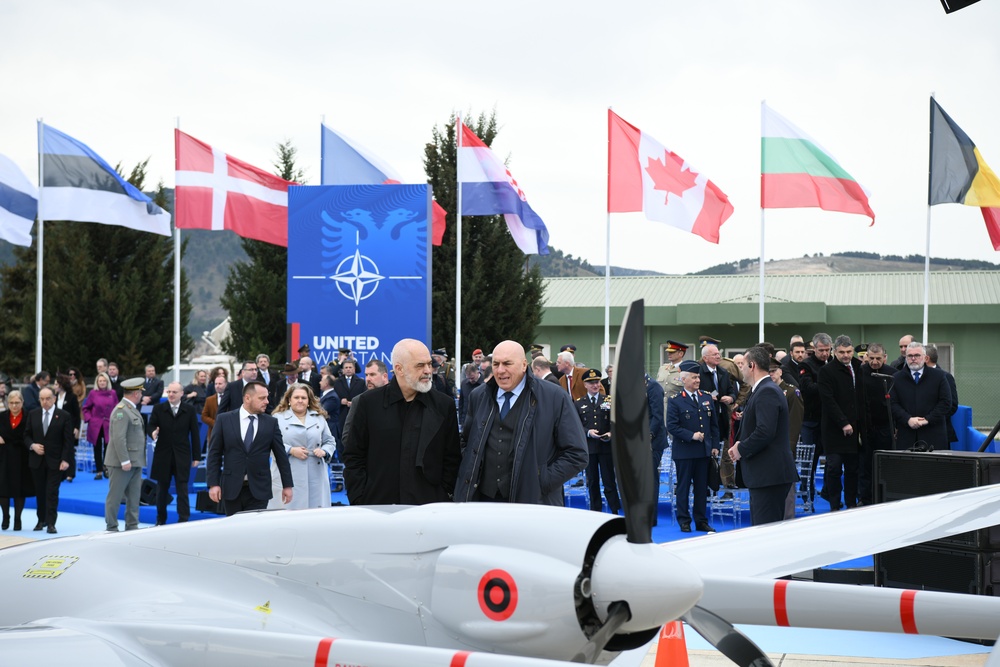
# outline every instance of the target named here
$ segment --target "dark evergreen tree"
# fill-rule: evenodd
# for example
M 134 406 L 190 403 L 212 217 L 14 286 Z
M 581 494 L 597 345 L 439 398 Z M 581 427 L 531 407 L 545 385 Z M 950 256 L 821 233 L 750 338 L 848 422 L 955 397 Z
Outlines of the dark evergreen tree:
M 47 221 L 44 226 L 43 367 L 52 372 L 75 366 L 90 374 L 94 360 L 103 357 L 117 361 L 124 374 L 139 373 L 145 364 L 153 363 L 161 373 L 172 364 L 174 323 L 173 260 L 173 238 L 121 227 L 94 223 Z M 16 263 L 0 270 L 0 314 L 6 324 L 0 332 L 0 367 L 17 374 L 30 373 L 34 367 L 35 336 L 36 246 L 15 250 Z M 191 308 L 184 271 L 181 281 L 181 354 L 187 354 L 194 346 L 186 327 Z M 149 159 L 135 166 L 126 179 L 142 191 Z M 164 188 L 161 182 L 153 199 L 161 207 L 168 208 Z
M 454 357 L 461 361 L 471 359 L 471 349 L 491 350 L 499 341 L 510 339 L 529 345 L 541 320 L 543 286 L 538 266 L 529 268 L 525 256 L 513 241 L 502 216 L 467 216 L 463 219 L 462 248 L 462 350 L 455 351 Z M 432 141 L 425 147 L 425 169 L 436 199 L 447 211 L 447 227 L 442 244 L 432 250 L 432 346 L 451 349 L 454 345 L 455 323 L 456 216 L 457 208 L 456 175 L 455 115 L 445 127 L 432 129 Z M 465 123 L 489 146 L 497 134 L 496 113 L 483 113 L 474 121 Z
M 224 345 L 225 351 L 241 360 L 255 357 L 259 353 L 266 353 L 275 361 L 290 358 L 286 343 L 287 311 L 287 248 L 250 239 L 241 239 L 241 244 L 249 259 L 235 263 L 232 267 L 220 303 L 230 316 L 230 336 Z M 278 158 L 273 164 L 276 175 L 288 181 L 303 182 L 306 174 L 295 164 L 297 150 L 288 140 L 276 146 Z

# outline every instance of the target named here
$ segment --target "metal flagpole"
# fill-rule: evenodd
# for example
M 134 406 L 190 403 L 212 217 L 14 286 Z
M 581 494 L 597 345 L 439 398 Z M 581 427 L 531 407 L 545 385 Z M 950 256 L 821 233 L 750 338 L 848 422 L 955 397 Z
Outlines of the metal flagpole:
M 459 379 L 458 368 L 462 365 L 461 346 L 461 312 L 462 292 L 461 288 L 462 268 L 462 194 L 461 175 L 459 166 L 461 158 L 462 136 L 462 124 L 460 112 L 456 114 L 456 190 L 457 195 L 456 230 L 456 264 L 455 297 L 456 302 L 455 311 L 455 349 L 454 353 L 456 374 L 455 379 L 457 383 Z
M 604 346 L 602 352 L 602 370 L 607 368 L 610 360 L 610 241 L 611 237 L 610 230 L 610 198 L 611 176 L 610 172 L 611 150 L 611 106 L 608 106 L 608 158 L 607 173 L 608 177 L 607 190 L 608 203 L 606 217 L 606 255 L 605 278 L 604 337 Z
M 928 340 L 929 301 L 930 279 L 930 251 L 931 229 L 931 215 L 932 177 L 931 170 L 933 162 L 933 135 L 934 91 L 931 95 L 930 109 L 929 132 L 928 189 L 928 198 L 926 230 L 923 307 L 923 324 L 921 341 L 926 345 Z
M 765 213 L 762 195 L 761 200 L 760 235 L 759 288 L 759 319 L 758 332 L 759 342 L 763 342 L 765 339 L 764 329 L 765 305 Z M 761 101 L 761 137 L 764 137 L 765 100 Z M 761 143 L 761 162 L 763 167 L 763 140 Z M 761 188 L 763 188 L 763 174 L 761 177 Z
M 176 224 L 176 187 L 175 189 L 174 212 L 174 327 L 173 356 L 174 367 L 173 380 L 180 383 L 181 343 L 181 230 Z M 176 129 L 180 129 L 179 116 L 176 120 Z M 176 154 L 175 156 L 175 168 L 176 166 Z
M 44 178 L 43 119 L 37 119 L 39 166 L 38 215 L 37 225 L 36 292 L 36 336 L 35 369 L 36 374 L 42 370 L 42 323 L 43 317 L 42 313 L 43 295 L 43 236 L 42 201 L 44 189 Z

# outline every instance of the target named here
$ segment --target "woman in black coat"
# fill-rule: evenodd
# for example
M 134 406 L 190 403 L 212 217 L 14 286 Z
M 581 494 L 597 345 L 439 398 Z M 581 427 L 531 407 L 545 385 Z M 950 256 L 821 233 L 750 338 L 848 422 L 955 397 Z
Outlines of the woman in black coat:
M 8 411 L 0 413 L 0 505 L 2 505 L 3 518 L 2 529 L 7 530 L 10 526 L 10 516 L 9 511 L 10 499 L 14 498 L 14 531 L 21 530 L 21 514 L 25 504 L 25 497 L 35 497 L 34 487 L 28 464 L 28 450 L 25 444 L 25 432 L 27 421 L 26 413 L 22 409 L 24 400 L 20 391 L 13 391 L 8 396 Z

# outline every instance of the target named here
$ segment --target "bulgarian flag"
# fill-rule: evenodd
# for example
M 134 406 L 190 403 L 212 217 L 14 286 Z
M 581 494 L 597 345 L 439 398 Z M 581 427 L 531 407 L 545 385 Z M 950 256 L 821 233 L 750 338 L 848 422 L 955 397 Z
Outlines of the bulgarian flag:
M 679 156 L 667 149 L 655 139 L 622 119 L 609 109 L 608 198 L 608 213 L 642 211 L 648 219 L 667 224 L 700 236 L 708 241 L 718 244 L 720 227 L 732 214 L 734 210 L 727 197 L 714 183 Z
M 825 210 L 868 215 L 874 225 L 875 216 L 869 205 L 866 190 L 842 168 L 833 155 L 808 135 L 762 103 L 761 176 L 761 208 L 792 208 L 817 207 Z

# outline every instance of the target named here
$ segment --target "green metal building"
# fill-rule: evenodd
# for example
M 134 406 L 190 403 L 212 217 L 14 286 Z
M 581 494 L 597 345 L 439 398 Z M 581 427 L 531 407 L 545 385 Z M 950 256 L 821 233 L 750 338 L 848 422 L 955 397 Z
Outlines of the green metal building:
M 850 336 L 855 343 L 883 343 L 891 362 L 898 354 L 898 339 L 908 333 L 921 338 L 923 317 L 923 272 L 808 275 L 767 275 L 765 281 L 765 339 L 784 350 L 795 333 L 808 340 L 817 332 Z M 692 345 L 687 357 L 696 359 L 698 336 L 707 335 L 721 340 L 724 355 L 731 356 L 758 342 L 759 276 L 665 276 L 612 278 L 610 290 L 611 355 L 625 309 L 632 300 L 645 299 L 647 365 L 651 374 L 665 360 L 664 345 L 668 338 Z M 961 404 L 972 406 L 974 426 L 991 428 L 1000 416 L 1000 299 L 1000 271 L 933 272 L 930 277 L 929 340 L 938 346 L 941 366 L 955 374 Z M 546 278 L 543 318 L 534 342 L 545 345 L 550 358 L 565 344 L 577 345 L 577 360 L 597 368 L 602 358 L 605 292 L 604 278 Z

